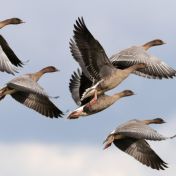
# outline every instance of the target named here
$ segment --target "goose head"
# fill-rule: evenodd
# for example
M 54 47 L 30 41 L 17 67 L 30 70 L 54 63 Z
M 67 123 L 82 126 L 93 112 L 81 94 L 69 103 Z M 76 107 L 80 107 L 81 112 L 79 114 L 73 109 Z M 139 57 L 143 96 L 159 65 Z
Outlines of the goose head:
M 143 47 L 145 50 L 146 50 L 154 46 L 158 46 L 161 45 L 166 44 L 163 40 L 157 39 L 150 41 L 144 44 Z
M 86 116 L 87 114 L 88 113 L 84 112 L 84 109 L 85 105 L 82 106 L 73 111 L 68 115 L 67 119 L 76 119 L 80 117 L 81 116 Z
M 129 90 L 125 90 L 122 92 L 123 96 L 131 96 L 136 94 L 132 91 L 130 90 Z
M 49 67 L 46 67 L 39 71 L 45 73 L 55 72 L 59 71 L 56 67 L 52 66 L 47 66 Z
M 153 118 L 153 123 L 157 124 L 161 124 L 166 123 L 162 118 L 155 118 L 154 120 Z
M 18 18 L 10 18 L 12 19 L 8 19 L 10 25 L 11 24 L 17 24 L 26 23 L 24 21 Z

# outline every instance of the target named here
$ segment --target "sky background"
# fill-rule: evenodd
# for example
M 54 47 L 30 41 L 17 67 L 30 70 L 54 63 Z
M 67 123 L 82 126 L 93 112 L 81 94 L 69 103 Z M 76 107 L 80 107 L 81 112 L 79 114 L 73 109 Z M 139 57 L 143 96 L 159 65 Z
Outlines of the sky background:
M 165 162 L 169 163 L 169 168 L 164 171 L 156 171 L 144 166 L 113 146 L 104 152 L 102 142 L 109 132 L 125 121 L 136 118 L 143 119 L 149 119 L 159 117 L 164 118 L 167 123 L 159 126 L 152 126 L 161 133 L 167 136 L 173 135 L 176 131 L 176 115 L 175 102 L 176 98 L 175 89 L 176 84 L 175 79 L 171 80 L 150 80 L 132 75 L 115 89 L 107 93 L 112 94 L 129 88 L 137 94 L 135 96 L 127 97 L 122 99 L 106 110 L 98 114 L 76 120 L 58 119 L 49 119 L 23 106 L 8 96 L 1 102 L 0 109 L 1 114 L 0 123 L 0 175 L 5 176 L 36 176 L 40 175 L 47 176 L 54 176 L 58 175 L 67 176 L 103 176 L 107 175 L 116 176 L 140 175 L 141 176 L 163 176 L 167 175 L 172 176 L 176 173 L 176 154 L 175 152 L 176 140 L 170 140 L 159 142 L 150 142 L 151 146 L 161 157 Z M 173 0 L 168 1 L 162 0 L 150 0 L 146 1 L 136 0 L 111 0 L 107 1 L 97 0 L 84 1 L 80 0 L 69 1 L 45 0 L 31 1 L 17 0 L 7 0 L 1 2 L 1 20 L 13 17 L 19 17 L 27 23 L 16 26 L 8 26 L 2 29 L 1 33 L 5 38 L 18 57 L 23 61 L 30 60 L 16 76 L 23 74 L 37 71 L 46 66 L 53 65 L 61 70 L 60 72 L 45 75 L 39 82 L 42 87 L 52 96 L 60 95 L 60 99 L 52 100 L 67 116 L 67 111 L 71 111 L 77 107 L 70 95 L 68 87 L 70 76 L 74 70 L 78 69 L 78 65 L 73 59 L 69 50 L 69 41 L 73 34 L 73 25 L 78 17 L 83 16 L 87 26 L 96 39 L 102 44 L 108 56 L 116 53 L 121 50 L 130 46 L 143 44 L 153 39 L 160 38 L 168 44 L 150 49 L 150 53 L 159 57 L 174 68 L 176 68 L 176 25 L 175 21 L 176 11 L 175 12 L 176 2 Z M 2 88 L 13 76 L 5 73 L 1 73 L 1 78 L 0 83 Z

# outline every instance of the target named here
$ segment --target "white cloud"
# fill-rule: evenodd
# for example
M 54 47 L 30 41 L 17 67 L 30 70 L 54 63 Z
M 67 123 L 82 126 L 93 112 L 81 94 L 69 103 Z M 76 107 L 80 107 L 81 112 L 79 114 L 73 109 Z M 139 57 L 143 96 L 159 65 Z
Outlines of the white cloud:
M 47 176 L 88 176 L 105 176 L 109 175 L 114 176 L 129 176 L 130 172 L 133 175 L 140 175 L 149 176 L 153 175 L 158 176 L 170 175 L 171 176 L 176 173 L 176 168 L 173 163 L 174 163 L 175 158 L 172 153 L 175 148 L 172 142 L 166 141 L 160 148 L 156 148 L 159 143 L 153 147 L 157 150 L 157 153 L 162 155 L 161 157 L 169 162 L 170 168 L 166 169 L 166 171 L 156 171 L 144 166 L 129 156 L 114 147 L 114 146 L 104 151 L 102 149 L 103 146 L 87 145 L 72 145 L 37 143 L 26 143 L 6 144 L 0 143 L 0 175 L 7 176 L 32 176 L 40 176 L 38 175 Z
M 132 172 L 132 175 L 149 176 L 153 175 L 158 176 L 163 176 L 167 175 L 171 176 L 175 175 L 176 171 L 175 159 L 176 157 L 175 150 L 176 140 L 167 140 L 162 142 L 150 142 L 151 146 L 158 154 L 164 161 L 169 163 L 169 168 L 164 171 L 153 170 L 141 164 L 128 155 L 122 152 L 113 146 L 108 149 L 104 151 L 103 149 L 103 145 L 100 144 L 99 146 L 91 144 L 87 145 L 79 144 L 57 144 L 39 143 L 35 142 L 31 143 L 27 142 L 15 143 L 0 143 L 0 175 L 7 176 L 32 176 L 40 176 L 38 175 L 47 176 L 101 176 L 105 176 L 109 175 L 114 176 L 129 176 Z M 173 118 L 169 118 L 169 122 L 163 125 L 155 125 L 156 129 L 162 134 L 167 136 L 172 135 L 176 133 L 175 128 L 176 120 L 173 114 Z M 165 118 L 166 122 L 168 120 Z

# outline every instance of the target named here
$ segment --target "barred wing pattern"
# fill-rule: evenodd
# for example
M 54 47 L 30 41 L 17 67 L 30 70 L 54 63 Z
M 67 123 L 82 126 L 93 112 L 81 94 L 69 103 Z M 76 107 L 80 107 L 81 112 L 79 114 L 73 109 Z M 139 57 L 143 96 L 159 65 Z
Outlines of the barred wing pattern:
M 63 114 L 61 110 L 60 110 L 51 102 L 47 96 L 35 94 L 34 93 L 20 92 L 21 91 L 14 93 L 11 95 L 15 100 L 29 108 L 33 109 L 34 110 L 47 117 L 53 118 L 53 117 L 57 118 L 58 116 L 61 117 L 62 117 Z
M 5 72 L 12 74 L 13 74 L 18 71 L 18 66 L 21 67 L 22 67 L 23 64 L 15 54 L 12 49 L 11 49 L 6 41 L 2 36 L 1 34 L 0 36 L 0 71 Z
M 164 78 L 168 79 L 169 78 L 174 78 L 172 77 L 176 76 L 176 70 L 171 67 L 164 62 L 162 61 L 158 58 L 149 54 L 141 47 L 137 46 L 133 46 L 133 47 L 123 50 L 116 54 L 112 56 L 111 56 L 110 60 L 115 67 L 121 69 L 123 69 L 138 63 L 144 63 L 148 66 L 147 67 L 133 72 L 136 74 L 140 76 L 147 77 L 147 78 L 160 79 Z
M 70 43 L 70 50 L 74 59 L 77 61 L 80 66 L 85 76 L 91 80 L 93 80 L 93 79 L 88 70 L 87 69 L 85 64 L 81 53 L 79 49 L 74 40 L 71 39 L 69 45 Z
M 25 75 L 15 78 L 8 83 L 7 84 L 8 87 L 13 88 L 19 91 L 28 92 L 37 94 L 45 96 L 49 96 L 47 94 L 41 86 L 36 82 L 30 79 L 28 75 Z
M 41 86 L 36 82 L 30 79 L 29 75 L 23 75 L 23 76 L 16 78 L 9 82 L 7 85 L 9 88 L 13 88 L 17 91 L 14 93 L 10 95 L 17 101 L 34 110 L 45 116 L 53 118 L 54 117 L 60 117 L 64 114 L 49 100 L 49 98 L 47 94 Z
M 120 134 L 124 136 L 131 137 L 138 139 L 139 139 L 155 140 L 156 142 L 156 140 L 160 141 L 161 140 L 165 140 L 169 138 L 170 137 L 165 137 L 157 132 L 157 131 L 153 129 L 149 126 L 142 123 L 141 121 L 137 120 L 131 120 L 126 123 L 121 125 L 122 126 L 117 127 L 117 128 L 114 132 L 114 134 Z
M 74 39 L 82 55 L 82 57 L 86 66 L 87 69 L 93 78 L 97 80 L 101 80 L 103 77 L 108 75 L 114 67 L 109 60 L 103 48 L 100 44 L 93 36 L 89 31 L 86 26 L 84 22 L 83 18 L 78 18 L 75 25 L 74 26 Z
M 88 88 L 92 86 L 93 82 L 90 80 L 78 69 L 77 72 L 74 72 L 71 77 L 69 85 L 69 88 L 72 95 L 72 97 L 76 104 L 80 106 L 81 105 L 83 105 L 90 101 L 90 98 L 88 98 L 82 101 L 80 100 L 82 95 L 85 91 Z
M 148 143 L 144 140 L 140 140 L 132 138 L 127 138 L 129 139 L 124 139 L 116 140 L 113 142 L 116 147 L 130 155 L 140 162 L 154 169 L 161 170 L 159 169 L 164 170 L 166 167 L 167 169 L 167 163 L 164 162 L 151 148 Z

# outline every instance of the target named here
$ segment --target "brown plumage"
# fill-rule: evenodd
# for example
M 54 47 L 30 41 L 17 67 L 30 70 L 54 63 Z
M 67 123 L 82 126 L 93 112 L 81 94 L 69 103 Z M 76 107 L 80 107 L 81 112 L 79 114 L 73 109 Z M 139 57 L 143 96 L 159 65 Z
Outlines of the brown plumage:
M 92 100 L 84 105 L 78 108 L 69 114 L 68 119 L 76 119 L 80 117 L 81 116 L 86 116 L 94 114 L 102 111 L 108 108 L 109 107 L 121 98 L 124 97 L 134 95 L 134 93 L 130 90 L 125 90 L 123 91 L 115 94 L 111 96 L 103 94 L 98 96 L 96 101 Z
M 2 35 L 0 35 L 0 71 L 5 72 L 12 74 L 18 72 L 18 67 L 22 67 L 23 63 L 22 62 L 16 55 Z M 12 18 L 1 21 L 0 22 L 0 29 L 8 25 L 13 24 L 13 25 L 18 24 L 24 23 L 25 22 L 18 18 Z
M 0 99 L 2 99 L 8 94 L 12 96 L 15 100 L 32 109 L 47 117 L 52 117 L 50 118 L 56 117 L 57 119 L 58 115 L 60 118 L 63 114 L 62 111 L 57 108 L 49 99 L 49 97 L 42 87 L 40 87 L 40 86 L 37 82 L 43 74 L 48 73 L 59 71 L 54 67 L 52 66 L 47 66 L 49 67 L 44 68 L 37 72 L 30 74 L 26 74 L 19 77 L 15 78 L 9 82 L 8 82 L 6 86 L 0 90 Z
M 146 50 L 147 50 L 152 47 L 161 45 L 165 44 L 165 42 L 159 39 L 155 39 L 155 40 L 150 41 L 142 45 L 142 47 Z
M 140 63 L 142 64 L 137 64 L 130 67 L 126 69 L 122 70 L 117 70 L 117 69 L 112 71 L 111 73 L 100 80 L 94 85 L 91 87 L 85 90 L 85 91 L 82 96 L 81 100 L 83 100 L 88 97 L 95 95 L 95 101 L 98 94 L 99 95 L 100 95 L 116 87 L 117 86 L 124 80 L 135 70 L 142 68 L 143 68 L 147 65 Z
M 110 57 L 110 60 L 115 67 L 119 69 L 125 69 L 135 64 L 140 63 L 142 62 L 146 64 L 147 67 L 139 70 L 134 70 L 136 71 L 132 72 L 140 76 L 153 79 L 163 79 L 163 78 L 167 79 L 172 78 L 176 76 L 176 70 L 167 64 L 159 58 L 148 53 L 147 50 L 152 47 L 165 44 L 165 42 L 159 39 L 155 39 L 142 45 L 129 47 L 130 48 L 125 49 Z
M 24 21 L 18 18 L 11 18 L 9 19 L 5 19 L 7 20 L 0 21 L 0 29 L 8 25 L 13 24 L 11 25 L 15 25 L 19 24 L 24 23 Z
M 23 62 L 19 59 L 10 47 L 5 39 L 4 39 L 2 35 L 0 35 L 0 71 L 9 73 L 14 75 L 14 73 L 18 72 L 18 67 L 22 67 L 23 66 Z
M 163 119 L 159 118 L 155 118 L 157 119 L 147 120 L 142 120 L 144 121 L 138 120 L 132 120 L 127 122 L 123 124 L 118 127 L 108 135 L 105 141 L 104 140 L 105 145 L 104 149 L 108 148 L 112 143 L 121 150 L 125 152 L 130 155 L 143 164 L 148 166 L 154 169 L 161 170 L 159 169 L 165 170 L 163 169 L 167 168 L 167 163 L 166 163 L 152 150 L 150 146 L 146 141 L 147 140 L 153 140 L 158 141 L 167 139 L 172 138 L 174 138 L 176 135 L 175 135 L 171 137 L 165 137 L 155 131 L 155 130 L 148 126 L 150 124 L 160 124 L 165 123 Z
M 86 99 L 82 101 L 81 100 L 82 93 L 89 87 L 93 84 L 93 80 L 89 79 L 78 69 L 78 71 L 73 73 L 70 80 L 69 87 L 72 97 L 77 105 L 79 106 L 76 110 L 72 111 L 68 116 L 68 119 L 76 119 L 80 117 L 81 116 L 86 116 L 94 114 L 104 110 L 113 104 L 121 98 L 126 96 L 130 96 L 135 94 L 130 90 L 126 90 L 119 93 L 117 93 L 111 96 L 103 94 L 102 94 L 98 96 L 96 101 L 91 97 Z
M 128 77 L 130 73 L 136 70 L 141 69 L 146 67 L 145 63 L 140 63 L 132 66 L 123 70 L 116 69 L 112 64 L 108 58 L 103 48 L 100 44 L 93 36 L 87 28 L 84 22 L 83 18 L 78 18 L 78 20 L 76 20 L 76 24 L 74 26 L 74 40 L 71 40 L 70 45 L 71 51 L 73 55 L 75 52 L 75 58 L 80 56 L 81 55 L 83 63 L 89 74 L 95 81 L 93 82 L 95 83 L 91 88 L 86 90 L 82 97 L 82 100 L 93 95 L 95 95 L 95 101 L 97 96 L 98 95 L 103 94 L 103 93 L 116 87 L 117 86 L 124 80 Z M 80 62 L 81 69 L 84 70 L 84 68 Z M 79 51 L 78 53 L 76 47 L 77 47 Z M 75 44 L 74 46 L 74 42 L 75 41 Z

